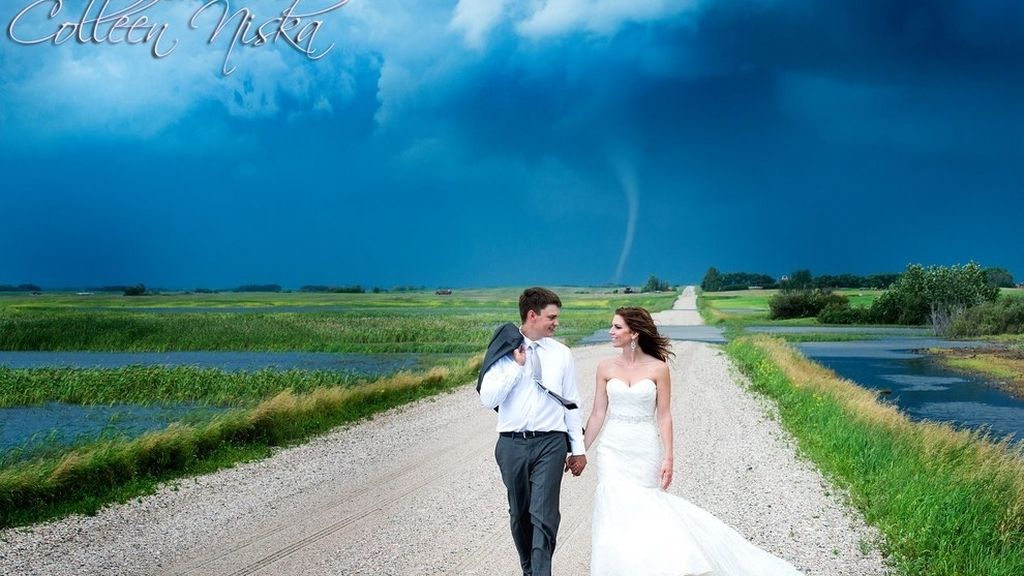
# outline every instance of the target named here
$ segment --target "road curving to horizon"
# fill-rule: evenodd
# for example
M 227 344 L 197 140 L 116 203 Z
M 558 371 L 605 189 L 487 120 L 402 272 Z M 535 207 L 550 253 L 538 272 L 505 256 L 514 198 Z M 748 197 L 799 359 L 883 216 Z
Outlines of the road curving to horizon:
M 395 575 L 445 575 L 516 576 L 519 566 L 508 528 L 507 501 L 493 454 L 495 414 L 481 406 L 472 384 L 335 430 L 302 445 L 280 450 L 268 459 L 169 484 L 152 495 L 106 508 L 93 517 L 76 516 L 30 527 L 0 531 L 0 574 L 37 575 Z M 756 544 L 792 562 L 808 576 L 870 576 L 888 573 L 877 550 L 879 536 L 809 462 L 797 457 L 792 439 L 774 420 L 771 403 L 745 390 L 745 381 L 718 347 L 705 343 L 675 341 L 672 368 L 676 472 L 671 491 L 710 511 Z M 562 522 L 553 567 L 560 576 L 589 575 L 591 499 L 599 465 L 592 456 L 582 477 L 565 476 L 562 491 Z M 618 353 L 607 344 L 573 348 L 586 417 L 592 399 L 597 362 Z M 654 315 L 660 325 L 700 325 L 691 287 L 670 310 Z

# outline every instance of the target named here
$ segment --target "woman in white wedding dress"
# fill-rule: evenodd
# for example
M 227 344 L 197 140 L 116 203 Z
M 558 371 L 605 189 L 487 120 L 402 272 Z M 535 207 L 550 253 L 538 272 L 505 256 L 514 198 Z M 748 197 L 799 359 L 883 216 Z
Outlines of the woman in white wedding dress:
M 670 371 L 668 366 L 669 340 L 659 334 L 650 314 L 643 308 L 628 307 L 617 309 L 609 331 L 614 346 L 623 350 L 620 356 L 600 362 L 593 410 L 586 424 L 584 441 L 588 449 L 604 428 L 597 451 L 598 481 L 593 502 L 591 575 L 596 576 L 797 576 L 801 573 L 787 562 L 756 547 L 714 516 L 684 499 L 664 492 L 673 480 L 673 460 Z

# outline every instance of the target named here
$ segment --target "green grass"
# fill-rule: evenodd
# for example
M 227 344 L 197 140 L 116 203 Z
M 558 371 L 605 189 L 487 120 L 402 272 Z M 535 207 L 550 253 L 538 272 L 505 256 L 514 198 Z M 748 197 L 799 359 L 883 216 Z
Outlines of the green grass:
M 985 340 L 1008 345 L 1011 346 L 1024 346 L 1024 334 L 1002 334 L 1000 335 L 990 335 L 977 337 L 978 340 Z
M 744 322 L 757 321 L 767 321 L 769 309 L 768 301 L 778 290 L 750 290 L 748 291 L 713 292 L 704 292 L 700 293 L 700 299 L 713 317 L 722 321 L 733 320 Z
M 764 324 L 803 325 L 818 325 L 817 320 L 813 318 L 804 318 L 779 321 L 769 319 L 769 301 L 779 290 L 747 290 L 724 292 L 702 292 L 698 302 L 707 323 L 712 324 L 733 321 L 747 325 Z M 878 290 L 860 289 L 839 289 L 834 293 L 846 295 L 853 307 L 869 307 L 882 292 Z
M 32 306 L 8 302 L 0 314 L 0 350 L 99 351 L 299 351 L 369 353 L 417 352 L 471 354 L 485 347 L 496 324 L 518 320 L 515 292 L 506 300 L 497 297 L 504 291 L 478 298 L 396 294 L 332 295 L 316 300 L 326 306 L 344 303 L 353 310 L 324 312 L 235 312 L 155 313 L 86 309 L 65 303 L 66 298 L 56 296 L 48 303 L 41 295 Z M 558 337 L 572 343 L 608 325 L 610 312 L 620 305 L 644 306 L 654 311 L 670 307 L 676 294 L 626 295 L 591 293 L 568 293 L 563 296 L 563 312 Z M 260 301 L 293 305 L 308 305 L 310 295 L 300 294 L 290 301 L 277 294 Z M 236 295 L 231 299 L 224 298 L 218 301 L 235 306 L 242 301 Z M 168 298 L 186 309 L 189 304 L 177 296 Z M 138 297 L 152 301 L 161 297 Z M 134 302 L 135 298 L 119 297 Z
M 964 350 L 951 349 L 930 349 L 929 352 L 939 359 L 944 365 L 958 371 L 986 376 L 991 380 L 995 380 L 997 386 L 1007 392 L 1019 398 L 1024 398 L 1024 358 L 1013 355 L 1012 351 L 998 349 Z
M 848 334 L 842 333 L 798 333 L 794 334 L 772 334 L 788 342 L 839 342 L 856 341 L 873 340 L 891 338 L 892 336 L 887 334 L 855 333 Z
M 489 307 L 507 309 L 515 309 L 519 291 L 515 288 L 460 290 L 451 295 L 436 295 L 432 291 L 358 294 L 242 292 L 226 292 L 207 294 L 187 293 L 183 292 L 127 297 L 117 293 L 97 293 L 85 295 L 63 292 L 47 292 L 39 296 L 33 296 L 22 293 L 0 293 L 0 308 L 19 309 L 47 309 L 84 310 L 128 308 L 134 309 L 157 308 L 241 308 L 294 307 L 351 307 L 361 309 L 376 307 L 393 309 L 430 307 L 443 308 Z M 595 293 L 593 289 L 555 288 L 561 294 L 571 294 L 579 291 L 589 294 Z
M 462 309 L 487 310 L 515 313 L 521 288 L 507 287 L 501 288 L 455 290 L 452 295 L 436 295 L 433 291 L 350 294 L 306 293 L 228 292 L 201 294 L 181 292 L 129 297 L 116 293 L 96 293 L 82 296 L 65 292 L 47 292 L 39 296 L 33 296 L 23 293 L 0 293 L 0 310 L 70 310 L 87 311 L 127 309 L 142 310 L 149 308 L 179 308 L 186 311 L 191 308 L 226 308 L 320 307 L 347 308 L 365 311 L 375 309 L 393 310 L 426 309 L 447 310 Z M 588 302 L 594 306 L 620 299 L 631 301 L 648 298 L 649 294 L 617 294 L 608 289 L 572 286 L 549 287 L 561 296 L 564 304 Z
M 54 368 L 22 370 L 0 369 L 0 407 L 59 401 L 79 404 L 193 402 L 233 407 L 211 420 L 177 424 L 139 438 L 107 437 L 3 460 L 0 470 L 0 527 L 22 525 L 74 513 L 92 513 L 104 505 L 150 493 L 162 483 L 269 455 L 274 447 L 295 444 L 342 423 L 355 421 L 386 409 L 474 381 L 482 353 L 497 323 L 517 320 L 518 289 L 492 289 L 441 297 L 431 293 L 361 294 L 230 294 L 151 296 L 0 295 L 0 349 L 134 351 L 207 350 L 452 353 L 459 355 L 421 374 L 403 373 L 375 380 L 326 371 L 288 371 L 226 372 L 186 367 L 132 367 L 113 369 Z M 654 312 L 670 307 L 677 294 L 621 295 L 598 289 L 558 288 L 564 304 L 557 337 L 570 346 L 609 324 L 614 308 L 625 305 L 644 306 Z M 346 307 L 338 311 L 239 313 L 231 307 L 312 306 Z M 114 307 L 216 307 L 226 311 L 165 314 L 102 309 Z
M 25 369 L 0 368 L 0 407 L 36 405 L 48 402 L 58 402 L 87 405 L 96 405 L 120 403 L 142 405 L 161 403 L 201 403 L 225 406 L 248 406 L 288 389 L 298 393 L 306 393 L 319 388 L 360 386 L 376 379 L 339 372 L 291 370 L 286 371 L 266 370 L 251 372 L 230 372 L 186 366 L 169 367 L 157 366 L 130 366 L 114 369 L 49 368 Z
M 751 381 L 753 389 L 774 399 L 783 425 L 795 435 L 801 451 L 837 484 L 849 490 L 853 504 L 862 510 L 868 522 L 878 527 L 886 538 L 883 549 L 900 572 L 909 576 L 961 576 L 969 573 L 990 576 L 1018 576 L 1024 573 L 1024 456 L 1020 449 L 941 424 L 911 422 L 895 408 L 879 403 L 874 394 L 838 377 L 804 358 L 779 340 L 761 336 L 741 338 L 730 343 L 725 349 Z

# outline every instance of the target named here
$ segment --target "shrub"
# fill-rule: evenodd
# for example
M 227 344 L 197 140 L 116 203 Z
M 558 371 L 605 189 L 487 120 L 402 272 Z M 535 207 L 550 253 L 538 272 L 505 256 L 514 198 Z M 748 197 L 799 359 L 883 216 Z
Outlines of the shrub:
M 929 305 L 923 294 L 904 292 L 898 292 L 890 289 L 880 295 L 872 304 L 869 314 L 873 322 L 884 324 L 919 325 L 927 322 L 930 309 Z
M 844 296 L 821 290 L 816 290 L 782 291 L 773 296 L 769 303 L 771 319 L 779 319 L 815 317 L 829 304 L 848 305 L 848 299 Z
M 848 302 L 831 302 L 825 306 L 817 316 L 819 322 L 825 324 L 848 324 L 871 323 L 871 318 L 870 309 L 861 307 L 851 307 Z
M 987 285 L 984 270 L 976 263 L 970 262 L 963 266 L 931 266 L 927 268 L 916 264 L 908 265 L 903 275 L 872 305 L 872 316 L 878 321 L 886 323 L 911 324 L 922 324 L 930 322 L 938 335 L 947 335 L 952 325 L 965 310 L 983 302 L 994 302 L 998 296 L 998 288 Z
M 996 334 L 1017 334 L 1024 333 L 1024 298 L 1018 297 L 1005 297 L 995 302 L 985 302 L 968 309 L 953 321 L 949 334 L 954 337 L 967 337 Z

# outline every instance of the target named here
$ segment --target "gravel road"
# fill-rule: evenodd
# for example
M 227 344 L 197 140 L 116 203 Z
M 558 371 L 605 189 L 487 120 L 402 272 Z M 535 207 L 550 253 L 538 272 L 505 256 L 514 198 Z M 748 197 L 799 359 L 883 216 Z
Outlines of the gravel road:
M 155 495 L 105 509 L 94 517 L 73 517 L 50 523 L 0 532 L 0 574 L 25 575 L 396 575 L 462 575 L 515 576 L 518 562 L 508 530 L 507 502 L 493 455 L 495 413 L 480 406 L 474 387 L 469 386 L 384 413 L 371 420 L 339 429 L 300 446 L 281 450 L 271 458 L 166 486 Z M 808 575 L 861 576 L 888 574 L 877 550 L 878 536 L 811 465 L 796 456 L 792 440 L 773 419 L 771 404 L 745 391 L 745 382 L 718 347 L 694 342 L 676 342 L 673 370 L 676 461 L 676 481 L 669 490 L 712 512 L 757 544 L 789 560 Z M 562 500 L 562 522 L 554 567 L 559 576 L 584 576 L 589 574 L 591 497 L 597 477 L 593 459 L 581 478 L 564 477 Z M 616 353 L 609 345 L 574 348 L 585 408 L 590 405 L 597 362 Z M 699 324 L 690 290 L 671 311 L 656 315 L 660 324 Z

